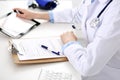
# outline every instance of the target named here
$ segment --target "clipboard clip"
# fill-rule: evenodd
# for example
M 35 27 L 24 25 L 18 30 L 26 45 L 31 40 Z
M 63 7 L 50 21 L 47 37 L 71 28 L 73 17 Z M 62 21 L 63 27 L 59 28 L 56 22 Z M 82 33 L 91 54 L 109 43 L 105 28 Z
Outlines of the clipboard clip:
M 15 54 L 24 55 L 20 53 L 19 52 L 9 40 L 9 45 L 8 49 L 9 53 Z

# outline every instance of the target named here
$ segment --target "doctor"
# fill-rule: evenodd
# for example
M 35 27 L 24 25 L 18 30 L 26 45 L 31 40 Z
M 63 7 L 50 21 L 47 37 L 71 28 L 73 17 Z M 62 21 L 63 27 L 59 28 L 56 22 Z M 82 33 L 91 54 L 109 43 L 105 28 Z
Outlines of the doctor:
M 69 61 L 74 67 L 82 76 L 82 80 L 120 80 L 120 0 L 83 0 L 81 5 L 77 8 L 72 10 L 65 10 L 57 12 L 53 11 L 48 13 L 36 13 L 30 12 L 24 9 L 16 8 L 15 9 L 23 12 L 23 14 L 17 14 L 18 17 L 21 17 L 26 19 L 30 19 L 37 18 L 49 20 L 52 22 L 71 22 L 73 18 L 74 18 L 76 22 L 81 22 L 81 27 L 86 40 L 88 41 L 87 47 L 83 47 L 80 42 L 77 42 L 77 39 L 73 32 L 67 32 L 61 35 L 61 40 L 62 40 L 64 44 L 63 49 L 63 54 L 67 57 Z M 74 27 L 76 27 L 75 24 Z

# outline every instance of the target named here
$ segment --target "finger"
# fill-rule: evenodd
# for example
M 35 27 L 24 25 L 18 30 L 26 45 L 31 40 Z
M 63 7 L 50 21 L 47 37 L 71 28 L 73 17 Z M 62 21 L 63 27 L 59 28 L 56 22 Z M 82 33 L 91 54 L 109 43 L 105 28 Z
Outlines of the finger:
M 13 8 L 13 10 L 20 10 L 20 11 L 24 9 L 18 8 Z
M 19 11 L 19 8 L 14 8 L 13 11 L 16 12 L 14 11 Z
M 73 31 L 69 31 L 69 33 L 73 34 Z
M 59 36 L 61 37 L 65 34 L 64 33 Z
M 24 14 L 24 9 L 18 8 L 14 8 L 13 10 L 18 12 L 22 14 Z
M 64 33 L 60 35 L 61 39 L 64 37 L 65 33 Z
M 23 17 L 23 15 L 21 14 L 15 14 L 19 17 Z

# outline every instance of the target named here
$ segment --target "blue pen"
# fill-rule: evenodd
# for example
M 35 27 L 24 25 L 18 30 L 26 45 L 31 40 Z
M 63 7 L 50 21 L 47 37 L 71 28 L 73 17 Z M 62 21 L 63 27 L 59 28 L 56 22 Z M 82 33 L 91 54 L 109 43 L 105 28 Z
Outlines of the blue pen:
M 43 45 L 41 45 L 41 48 L 45 49 L 57 55 L 61 55 L 60 54 L 59 50 L 58 52 L 50 50 L 49 50 L 47 46 Z

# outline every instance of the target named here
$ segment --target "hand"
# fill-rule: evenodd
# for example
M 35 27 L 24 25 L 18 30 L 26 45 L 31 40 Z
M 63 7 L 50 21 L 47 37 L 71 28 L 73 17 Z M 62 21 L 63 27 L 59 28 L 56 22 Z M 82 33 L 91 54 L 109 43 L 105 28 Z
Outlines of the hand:
M 76 41 L 77 39 L 77 38 L 72 31 L 64 33 L 61 35 L 61 39 L 64 44 L 71 41 Z
M 29 11 L 25 9 L 18 8 L 14 8 L 13 10 L 17 10 L 21 12 L 23 14 L 17 13 L 16 16 L 18 17 L 26 19 L 34 19 L 35 17 L 35 13 Z

